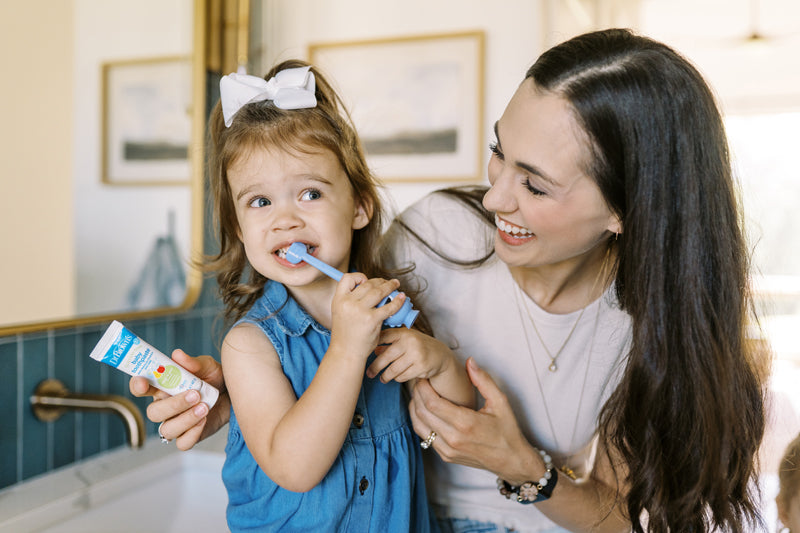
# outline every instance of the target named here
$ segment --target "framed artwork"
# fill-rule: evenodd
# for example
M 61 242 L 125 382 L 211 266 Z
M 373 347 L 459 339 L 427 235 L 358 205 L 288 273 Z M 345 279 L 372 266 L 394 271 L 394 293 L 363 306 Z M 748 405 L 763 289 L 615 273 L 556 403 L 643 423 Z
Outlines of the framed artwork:
M 484 82 L 484 32 L 469 32 L 330 43 L 310 44 L 308 60 L 325 74 L 337 88 L 349 111 L 366 150 L 369 166 L 378 177 L 387 182 L 452 181 L 477 181 L 481 179 L 483 146 L 482 129 Z
M 192 82 L 191 59 L 187 57 L 166 57 L 104 63 L 102 67 L 103 118 L 102 123 L 102 181 L 107 184 L 122 185 L 164 185 L 189 184 L 191 173 L 189 154 L 189 147 L 192 130 Z

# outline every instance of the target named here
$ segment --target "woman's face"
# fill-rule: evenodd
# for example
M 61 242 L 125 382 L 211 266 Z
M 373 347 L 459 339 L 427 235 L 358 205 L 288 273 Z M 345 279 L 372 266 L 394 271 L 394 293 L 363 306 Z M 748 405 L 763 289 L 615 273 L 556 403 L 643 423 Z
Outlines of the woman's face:
M 495 239 L 495 250 L 499 257 L 510 266 L 531 267 L 565 264 L 580 257 L 606 240 L 609 232 L 618 233 L 622 230 L 618 219 L 609 209 L 596 183 L 583 171 L 591 155 L 588 144 L 566 101 L 556 95 L 540 92 L 531 79 L 526 79 L 518 89 L 495 127 L 496 141 L 488 167 L 490 187 L 483 200 L 484 207 L 496 213 L 497 233 Z

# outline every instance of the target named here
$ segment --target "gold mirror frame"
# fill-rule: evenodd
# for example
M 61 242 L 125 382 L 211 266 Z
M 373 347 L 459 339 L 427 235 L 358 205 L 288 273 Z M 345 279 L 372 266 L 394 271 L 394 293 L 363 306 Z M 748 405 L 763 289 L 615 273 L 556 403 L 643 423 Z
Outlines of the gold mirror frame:
M 203 246 L 204 194 L 203 181 L 206 111 L 206 70 L 207 0 L 194 0 L 193 27 L 191 65 L 192 87 L 191 140 L 189 156 L 191 172 L 189 182 L 191 190 L 190 199 L 190 255 L 202 254 Z M 171 314 L 189 309 L 197 302 L 202 286 L 203 276 L 199 270 L 190 264 L 187 268 L 186 279 L 186 290 L 183 302 L 177 307 L 164 307 L 138 311 L 124 311 L 60 319 L 0 326 L 0 337 L 23 333 L 107 322 L 113 319 L 122 320 L 135 320 Z

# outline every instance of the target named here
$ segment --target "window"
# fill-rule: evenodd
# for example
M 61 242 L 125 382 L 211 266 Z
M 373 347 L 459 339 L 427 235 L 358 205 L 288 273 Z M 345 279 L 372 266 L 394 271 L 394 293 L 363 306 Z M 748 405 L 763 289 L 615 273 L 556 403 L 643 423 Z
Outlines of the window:
M 800 364 L 800 152 L 797 148 L 797 136 L 800 131 L 800 112 L 778 114 L 729 116 L 726 121 L 735 174 L 740 180 L 749 244 L 754 254 L 754 285 L 765 332 L 778 360 L 788 360 Z

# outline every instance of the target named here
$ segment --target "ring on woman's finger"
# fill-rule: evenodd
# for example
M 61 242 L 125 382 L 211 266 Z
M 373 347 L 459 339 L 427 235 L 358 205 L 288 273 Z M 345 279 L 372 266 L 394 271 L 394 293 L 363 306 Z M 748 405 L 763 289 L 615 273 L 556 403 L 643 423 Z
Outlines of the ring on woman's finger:
M 164 422 L 162 422 L 158 427 L 158 434 L 163 444 L 169 444 L 171 441 L 165 437 L 162 433 L 162 427 Z
M 431 447 L 433 443 L 437 436 L 436 432 L 435 431 L 431 431 L 427 438 L 423 441 L 420 444 L 421 448 L 423 449 L 427 449 Z

